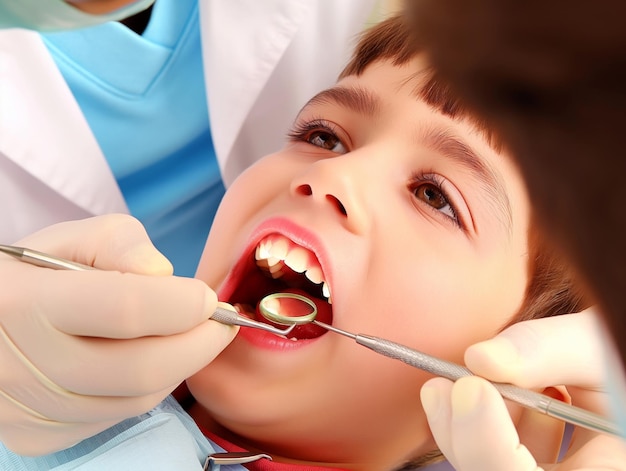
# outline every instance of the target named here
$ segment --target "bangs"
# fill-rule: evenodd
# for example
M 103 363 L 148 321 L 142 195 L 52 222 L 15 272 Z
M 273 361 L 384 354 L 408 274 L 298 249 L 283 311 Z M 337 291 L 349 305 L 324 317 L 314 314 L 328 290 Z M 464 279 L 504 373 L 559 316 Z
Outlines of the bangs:
M 404 15 L 398 14 L 376 24 L 362 33 L 350 61 L 339 76 L 339 80 L 349 76 L 360 76 L 370 64 L 380 61 L 389 61 L 395 66 L 401 66 L 406 64 L 424 51 L 413 33 L 410 25 Z M 458 95 L 447 82 L 439 78 L 430 66 L 413 75 L 410 80 L 415 80 L 417 84 L 413 93 L 416 98 L 426 103 L 439 112 L 454 119 L 467 120 L 477 129 L 488 144 L 498 152 L 502 152 L 504 148 L 502 141 L 483 120 L 473 113 L 458 99 Z
M 458 94 L 452 90 L 451 86 L 446 82 L 438 78 L 431 68 L 423 72 L 424 77 L 420 77 L 419 83 L 414 93 L 417 98 L 422 100 L 441 113 L 454 119 L 465 120 L 469 121 L 478 131 L 491 148 L 500 153 L 505 152 L 505 146 L 501 138 L 487 124 L 485 120 L 474 113 L 458 98 Z

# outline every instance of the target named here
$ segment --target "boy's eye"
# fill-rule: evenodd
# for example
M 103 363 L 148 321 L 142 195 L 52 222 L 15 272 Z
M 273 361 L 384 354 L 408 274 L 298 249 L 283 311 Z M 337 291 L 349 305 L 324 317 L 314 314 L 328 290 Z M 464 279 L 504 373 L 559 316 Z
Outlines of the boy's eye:
M 293 142 L 305 142 L 321 149 L 327 150 L 334 153 L 340 154 L 344 154 L 349 151 L 338 136 L 339 131 L 336 130 L 337 126 L 333 123 L 322 119 L 295 123 L 293 128 L 288 135 L 289 139 Z
M 461 226 L 461 222 L 453 205 L 444 191 L 441 187 L 442 184 L 434 174 L 427 176 L 422 176 L 413 180 L 410 188 L 417 200 L 421 201 L 444 215 L 453 221 L 456 225 Z
M 320 130 L 310 133 L 306 140 L 312 144 L 318 147 L 334 152 L 343 154 L 347 152 L 345 148 L 339 138 L 333 134 L 327 131 Z
M 417 198 L 421 200 L 450 217 L 456 220 L 456 215 L 451 205 L 448 201 L 446 197 L 440 189 L 434 185 L 429 183 L 424 183 L 414 189 L 414 193 Z

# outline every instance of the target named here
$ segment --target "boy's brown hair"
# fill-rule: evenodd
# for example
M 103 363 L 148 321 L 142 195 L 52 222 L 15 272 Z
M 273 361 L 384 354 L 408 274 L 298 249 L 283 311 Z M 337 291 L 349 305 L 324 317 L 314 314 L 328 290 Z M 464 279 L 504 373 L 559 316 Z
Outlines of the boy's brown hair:
M 423 52 L 414 38 L 409 21 L 402 15 L 395 15 L 375 25 L 364 32 L 360 38 L 350 61 L 340 74 L 339 79 L 352 75 L 359 76 L 368 66 L 377 61 L 384 60 L 389 60 L 395 65 L 404 65 L 417 55 Z M 443 114 L 452 117 L 463 117 L 471 119 L 479 130 L 484 133 L 486 140 L 498 151 L 500 147 L 500 143 L 490 129 L 476 115 L 472 115 L 444 81 L 438 79 L 433 68 L 428 68 L 424 71 L 420 71 L 417 75 L 424 77 L 420 82 L 421 84 L 415 91 L 416 96 Z
M 426 48 L 433 63 L 466 101 L 498 131 L 517 160 L 530 190 L 530 198 L 536 209 L 537 219 L 576 267 L 621 356 L 621 363 L 626 368 L 626 272 L 621 265 L 626 256 L 626 221 L 624 217 L 626 160 L 626 134 L 623 129 L 626 118 L 626 3 L 622 0 L 605 0 L 591 4 L 587 2 L 527 0 L 403 0 L 406 13 L 415 26 L 412 30 Z
M 589 306 L 584 299 L 580 285 L 576 282 L 572 268 L 559 255 L 559 251 L 548 246 L 547 239 L 539 230 L 532 216 L 528 236 L 528 277 L 529 281 L 522 306 L 512 320 L 502 328 L 520 321 L 577 312 Z M 377 61 L 386 60 L 401 67 L 423 51 L 414 37 L 407 19 L 402 15 L 395 15 L 375 25 L 363 33 L 358 42 L 351 60 L 341 73 L 339 78 L 362 74 L 368 66 Z M 415 93 L 417 97 L 443 114 L 452 118 L 469 120 L 479 130 L 490 145 L 500 153 L 504 147 L 496 134 L 456 96 L 445 82 L 438 77 L 433 68 L 418 73 L 421 79 Z M 409 463 L 401 469 L 414 469 L 441 459 L 441 452 L 434 451 Z

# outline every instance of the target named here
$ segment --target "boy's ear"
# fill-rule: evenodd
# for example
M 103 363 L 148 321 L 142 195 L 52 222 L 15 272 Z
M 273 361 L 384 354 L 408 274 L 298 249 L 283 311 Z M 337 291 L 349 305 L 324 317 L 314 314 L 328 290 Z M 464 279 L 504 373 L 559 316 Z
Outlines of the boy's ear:
M 517 428 L 521 443 L 527 447 L 538 463 L 555 463 L 559 455 L 563 442 L 563 438 L 565 430 L 565 423 L 559 420 L 538 412 L 526 409 L 520 418 Z M 539 392 L 557 400 L 570 404 L 572 403 L 571 397 L 565 386 L 553 386 L 546 388 Z

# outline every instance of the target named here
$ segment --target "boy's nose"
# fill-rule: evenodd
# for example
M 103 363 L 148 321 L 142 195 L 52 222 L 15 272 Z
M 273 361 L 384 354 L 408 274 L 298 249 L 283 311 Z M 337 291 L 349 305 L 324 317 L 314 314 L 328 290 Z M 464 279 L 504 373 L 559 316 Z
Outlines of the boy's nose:
M 325 207 L 336 215 L 344 226 L 350 231 L 356 234 L 363 234 L 368 228 L 368 213 L 364 196 L 362 189 L 367 185 L 363 180 L 364 176 L 347 168 L 338 168 L 336 163 L 339 158 L 322 160 L 312 164 L 303 174 L 293 179 L 290 190 L 292 195 L 309 199 L 313 203 Z

